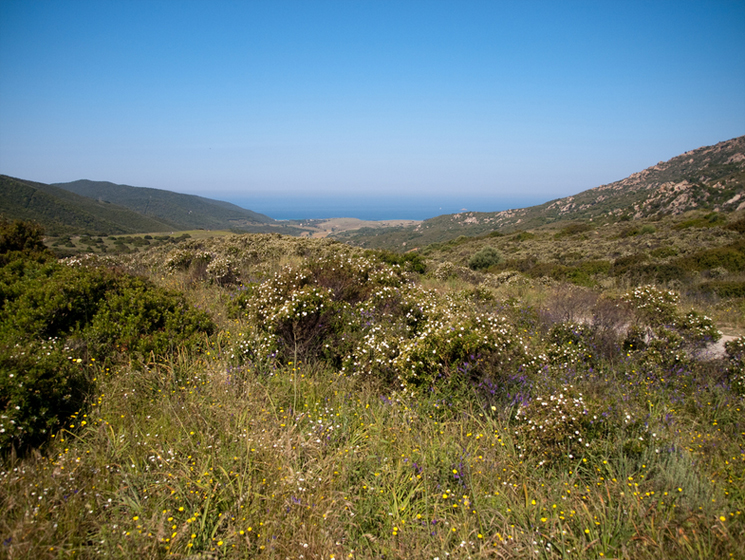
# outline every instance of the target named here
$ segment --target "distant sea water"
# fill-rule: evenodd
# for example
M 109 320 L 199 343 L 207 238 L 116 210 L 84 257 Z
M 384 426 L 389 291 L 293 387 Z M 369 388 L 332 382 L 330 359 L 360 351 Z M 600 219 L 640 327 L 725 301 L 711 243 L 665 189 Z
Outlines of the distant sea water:
M 445 214 L 451 214 L 466 211 L 491 212 L 528 207 L 546 202 L 545 198 L 526 197 L 522 198 L 459 196 L 376 197 L 310 196 L 231 196 L 215 197 L 278 220 L 324 219 L 343 217 L 374 221 L 391 220 L 423 220 Z

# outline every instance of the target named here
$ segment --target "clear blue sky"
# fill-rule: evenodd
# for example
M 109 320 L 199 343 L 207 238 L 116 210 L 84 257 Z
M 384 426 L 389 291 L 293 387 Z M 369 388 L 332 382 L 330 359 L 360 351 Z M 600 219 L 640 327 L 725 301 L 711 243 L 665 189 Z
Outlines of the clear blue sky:
M 155 1 L 0 0 L 0 173 L 43 182 L 61 182 L 87 178 L 244 201 L 254 196 L 453 196 L 552 199 L 616 180 L 685 151 L 745 134 L 745 1 L 605 2 L 452 1 Z

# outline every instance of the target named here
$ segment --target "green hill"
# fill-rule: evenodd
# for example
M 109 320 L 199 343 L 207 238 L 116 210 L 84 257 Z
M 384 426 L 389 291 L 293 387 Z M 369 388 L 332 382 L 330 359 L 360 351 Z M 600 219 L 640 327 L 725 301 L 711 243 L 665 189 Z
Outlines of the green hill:
M 11 219 L 31 220 L 43 225 L 47 234 L 52 236 L 82 233 L 122 234 L 126 233 L 172 231 L 175 224 L 139 214 L 127 208 L 108 202 L 94 200 L 55 186 L 0 175 L 0 216 Z
M 96 200 L 120 205 L 138 213 L 160 221 L 174 224 L 175 229 L 183 230 L 196 229 L 223 229 L 252 227 L 274 223 L 274 219 L 229 203 L 192 195 L 177 193 L 165 190 L 130 186 L 98 181 L 79 180 L 67 183 L 57 183 L 53 186 Z

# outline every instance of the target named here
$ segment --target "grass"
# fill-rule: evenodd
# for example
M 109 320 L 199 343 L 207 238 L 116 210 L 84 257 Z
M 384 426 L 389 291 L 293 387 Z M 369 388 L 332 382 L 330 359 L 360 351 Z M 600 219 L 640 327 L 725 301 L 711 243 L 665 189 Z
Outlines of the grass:
M 272 372 L 226 370 L 218 349 L 199 358 L 182 356 L 172 363 L 96 372 L 106 380 L 87 414 L 74 417 L 45 455 L 9 462 L 1 476 L 7 514 L 0 523 L 10 557 L 131 556 L 162 557 L 200 552 L 230 557 L 359 558 L 507 557 L 522 558 L 582 557 L 741 557 L 743 461 L 734 442 L 743 436 L 717 426 L 743 414 L 736 404 L 709 401 L 695 432 L 687 431 L 688 415 L 671 407 L 665 394 L 644 383 L 652 411 L 676 417 L 668 450 L 645 449 L 631 460 L 609 444 L 588 458 L 541 471 L 533 458 L 523 457 L 510 420 L 468 397 L 453 401 L 438 395 L 419 400 L 391 399 L 378 389 L 312 366 L 296 363 Z M 710 458 L 709 449 L 719 447 L 705 475 L 692 464 Z
M 195 270 L 165 271 L 165 245 L 146 254 L 122 256 L 116 263 L 146 271 L 159 285 L 184 291 L 192 304 L 210 311 L 219 328 L 199 352 L 182 349 L 159 360 L 132 354 L 113 364 L 85 363 L 98 385 L 86 403 L 45 446 L 20 457 L 5 453 L 0 464 L 1 549 L 7 558 L 367 558 L 745 558 L 745 430 L 742 395 L 733 390 L 725 361 L 675 360 L 675 347 L 651 352 L 625 347 L 613 331 L 631 317 L 604 306 L 604 330 L 583 332 L 571 323 L 589 315 L 616 294 L 531 281 L 491 285 L 484 274 L 480 286 L 451 275 L 444 280 L 407 273 L 441 301 L 472 302 L 481 312 L 505 317 L 531 362 L 522 369 L 502 361 L 486 376 L 461 383 L 456 376 L 414 392 L 402 391 L 373 375 L 344 374 L 320 359 L 296 356 L 236 361 L 236 347 L 256 325 L 230 311 L 240 285 L 221 285 Z M 262 236 L 203 241 L 205 249 L 232 255 L 240 275 L 258 286 L 288 263 L 296 267 L 319 260 L 315 251 L 340 252 L 352 263 L 362 254 L 328 242 Z M 685 299 L 680 312 L 702 306 Z

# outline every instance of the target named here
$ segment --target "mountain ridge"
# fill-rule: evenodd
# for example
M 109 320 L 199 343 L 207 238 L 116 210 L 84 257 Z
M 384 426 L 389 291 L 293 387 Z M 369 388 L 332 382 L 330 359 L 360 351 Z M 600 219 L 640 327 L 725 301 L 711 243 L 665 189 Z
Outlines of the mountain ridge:
M 167 190 L 118 184 L 106 181 L 95 181 L 84 179 L 66 183 L 53 183 L 52 185 L 89 198 L 111 202 L 155 219 L 176 224 L 182 229 L 229 229 L 233 227 L 257 226 L 275 223 L 272 218 L 223 201 L 219 201 L 196 195 L 179 193 Z
M 35 221 L 43 225 L 48 235 L 63 235 L 83 232 L 113 234 L 134 233 L 143 231 L 160 232 L 174 230 L 174 224 L 150 218 L 132 211 L 125 207 L 91 199 L 51 185 L 0 175 L 0 215 L 8 219 L 17 219 Z

